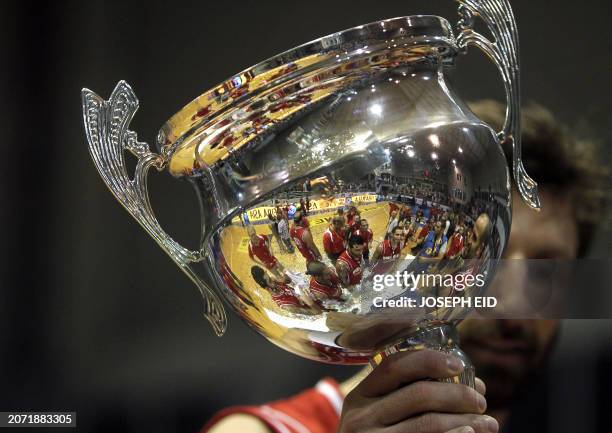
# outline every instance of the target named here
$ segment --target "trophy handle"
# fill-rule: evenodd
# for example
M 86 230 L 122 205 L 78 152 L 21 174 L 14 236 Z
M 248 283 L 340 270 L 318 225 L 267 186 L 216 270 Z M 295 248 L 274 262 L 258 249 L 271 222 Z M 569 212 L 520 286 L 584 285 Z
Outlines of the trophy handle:
M 150 151 L 147 143 L 138 141 L 136 132 L 128 130 L 128 126 L 139 106 L 138 100 L 131 87 L 124 81 L 120 81 L 112 92 L 110 99 L 106 101 L 89 89 L 82 89 L 82 102 L 85 130 L 89 145 L 90 153 L 100 175 L 115 197 L 179 267 L 196 285 L 201 293 L 204 303 L 204 315 L 218 336 L 223 335 L 227 327 L 227 320 L 224 308 L 218 297 L 195 271 L 192 264 L 204 260 L 202 253 L 184 248 L 169 236 L 159 224 L 151 207 L 147 187 L 148 170 L 152 166 L 161 171 L 166 165 L 167 157 Z M 133 179 L 128 176 L 124 158 L 124 150 L 129 150 L 138 160 Z
M 520 93 L 519 60 L 519 47 L 517 27 L 511 7 L 507 0 L 457 0 L 459 4 L 458 13 L 460 17 L 458 24 L 459 33 L 457 39 L 458 46 L 466 51 L 470 43 L 480 48 L 497 66 L 502 76 L 507 100 L 506 116 L 504 125 L 498 136 L 500 142 L 511 142 L 513 151 L 513 173 L 519 192 L 526 203 L 535 210 L 540 210 L 540 202 L 537 189 L 537 183 L 526 173 L 521 157 Z M 479 16 L 487 26 L 494 38 L 494 43 L 473 29 L 474 16 Z

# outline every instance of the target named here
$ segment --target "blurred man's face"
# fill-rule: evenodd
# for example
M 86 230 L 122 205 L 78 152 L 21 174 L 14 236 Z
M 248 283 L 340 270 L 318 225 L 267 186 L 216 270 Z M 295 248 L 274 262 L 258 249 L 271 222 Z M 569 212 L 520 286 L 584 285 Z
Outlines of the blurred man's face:
M 396 243 L 401 242 L 403 235 L 403 234 L 402 230 L 395 230 L 393 233 L 393 241 Z
M 335 273 L 334 270 L 327 266 L 323 269 L 322 275 L 325 280 L 330 280 L 333 274 Z
M 480 257 L 484 246 L 483 237 L 488 230 L 490 230 L 490 226 L 491 222 L 487 214 L 483 213 L 475 221 L 471 231 L 471 241 L 467 250 L 467 257 L 471 259 L 475 259 Z
M 362 255 L 364 246 L 363 244 L 354 244 L 354 245 L 349 247 L 349 250 L 351 254 L 355 257 L 358 257 Z
M 507 406 L 517 390 L 527 379 L 529 374 L 536 372 L 546 360 L 559 326 L 559 320 L 521 320 L 473 319 L 463 321 L 459 327 L 461 345 L 473 362 L 478 376 L 484 379 L 487 386 L 487 399 L 490 408 Z M 542 209 L 539 213 L 527 207 L 517 193 L 513 194 L 513 212 L 511 232 L 504 259 L 575 258 L 577 250 L 577 228 L 572 216 L 571 203 L 567 198 L 540 190 Z M 522 290 L 527 283 L 524 278 L 515 273 L 499 276 L 503 270 L 499 269 L 497 282 L 500 292 Z M 519 267 L 526 262 L 515 262 Z M 477 229 L 471 236 L 478 236 Z
M 439 235 L 441 233 L 441 229 L 442 227 L 440 222 L 436 222 L 434 226 L 434 230 L 436 235 Z
M 338 218 L 333 221 L 333 227 L 336 232 L 337 232 L 341 230 L 343 226 L 343 220 L 339 218 Z

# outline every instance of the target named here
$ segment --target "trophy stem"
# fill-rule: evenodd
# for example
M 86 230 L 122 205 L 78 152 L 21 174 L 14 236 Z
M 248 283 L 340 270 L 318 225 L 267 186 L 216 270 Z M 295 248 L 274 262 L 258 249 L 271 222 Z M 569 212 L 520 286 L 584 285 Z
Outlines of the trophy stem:
M 451 383 L 459 383 L 475 388 L 475 369 L 469 358 L 459 346 L 459 341 L 457 332 L 455 326 L 451 324 L 437 324 L 435 325 L 420 329 L 405 339 L 393 345 L 388 347 L 371 359 L 370 364 L 374 367 L 387 357 L 395 353 L 410 350 L 418 350 L 427 349 L 440 351 L 457 357 L 462 363 L 464 368 L 461 374 L 457 376 L 445 379 L 441 379 L 440 381 Z

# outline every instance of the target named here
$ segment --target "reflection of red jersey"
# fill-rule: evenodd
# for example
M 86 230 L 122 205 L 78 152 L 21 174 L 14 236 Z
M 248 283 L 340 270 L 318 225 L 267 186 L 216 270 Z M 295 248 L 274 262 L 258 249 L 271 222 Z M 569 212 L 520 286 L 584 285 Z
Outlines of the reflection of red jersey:
M 451 237 L 448 243 L 448 247 L 445 256 L 449 258 L 457 254 L 462 250 L 464 245 L 463 236 L 455 232 Z
M 338 254 L 342 253 L 345 249 L 344 240 L 342 236 L 330 228 L 328 228 L 323 235 L 323 244 L 325 252 L 329 254 Z
M 258 240 L 256 244 L 249 240 L 248 247 L 248 253 L 251 259 L 255 261 L 255 257 L 261 261 L 267 269 L 270 269 L 277 265 L 277 260 L 271 253 L 266 243 L 268 239 L 266 235 L 257 235 Z
M 290 236 L 295 243 L 298 249 L 308 263 L 316 260 L 315 254 L 310 249 L 303 240 L 303 235 L 307 230 L 305 227 L 293 225 L 290 230 Z
M 381 258 L 386 259 L 397 258 L 400 254 L 401 246 L 399 242 L 398 243 L 395 248 L 392 248 L 391 241 L 389 240 L 384 240 L 381 246 Z
M 330 378 L 325 378 L 317 383 L 315 387 L 304 391 L 297 395 L 290 398 L 259 406 L 241 406 L 228 408 L 218 413 L 205 425 L 200 433 L 206 433 L 216 424 L 228 416 L 235 414 L 248 414 L 256 417 L 264 422 L 273 433 L 335 433 L 338 428 L 343 398 L 337 382 Z
M 421 229 L 421 230 L 419 233 L 419 238 L 425 238 L 429 232 L 430 229 L 429 224 L 426 223 Z
M 361 224 L 360 221 L 358 224 L 357 222 L 353 220 L 349 225 L 348 229 L 352 235 L 353 234 L 360 228 Z
M 312 292 L 313 292 L 320 297 L 329 298 L 339 299 L 341 294 L 341 290 L 339 286 L 339 281 L 338 277 L 334 274 L 332 274 L 330 279 L 332 284 L 328 285 L 324 284 L 317 281 L 314 276 L 311 277 L 309 286 Z
M 348 251 L 345 251 L 339 256 L 338 261 L 346 264 L 348 268 L 349 272 L 349 279 L 348 284 L 351 285 L 357 284 L 361 281 L 362 275 L 362 270 L 361 265 L 362 259 L 360 256 L 359 261 L 354 258 Z
M 297 296 L 295 292 L 292 288 L 287 285 L 283 283 L 276 283 L 276 287 L 273 291 L 272 298 L 277 305 L 282 308 L 285 307 L 301 307 L 305 306 L 301 300 Z
M 361 236 L 364 240 L 364 251 L 369 251 L 369 243 L 373 237 L 373 233 L 371 229 L 367 228 L 369 229 L 365 230 L 359 229 L 354 232 L 354 235 Z
M 394 210 L 395 211 L 399 209 L 399 205 L 398 207 L 395 203 L 389 202 L 389 216 L 390 214 L 390 217 Z

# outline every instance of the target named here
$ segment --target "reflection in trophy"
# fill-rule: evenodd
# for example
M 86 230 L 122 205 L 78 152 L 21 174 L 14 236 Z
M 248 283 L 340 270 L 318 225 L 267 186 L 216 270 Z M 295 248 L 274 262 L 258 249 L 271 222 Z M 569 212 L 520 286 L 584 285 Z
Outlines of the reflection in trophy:
M 460 20 L 455 33 L 446 19 L 422 15 L 390 19 L 353 28 L 306 44 L 247 69 L 192 101 L 165 123 L 158 134 L 159 153 L 154 153 L 127 128 L 139 104 L 130 86 L 121 81 L 107 102 L 89 90 L 83 90 L 84 119 L 92 157 L 105 182 L 117 198 L 199 288 L 204 298 L 205 316 L 220 336 L 226 328 L 226 316 L 220 298 L 225 298 L 233 310 L 270 341 L 294 353 L 315 360 L 345 364 L 363 363 L 397 350 L 431 347 L 461 355 L 466 367 L 462 381 L 473 385 L 473 371 L 457 346 L 451 327 L 472 309 L 469 301 L 483 295 L 507 242 L 510 228 L 510 173 L 500 144 L 513 145 L 513 171 L 518 191 L 530 206 L 539 208 L 536 186 L 525 172 L 520 157 L 517 35 L 512 12 L 506 0 L 460 0 Z M 508 100 L 508 116 L 503 130 L 497 132 L 478 118 L 454 92 L 446 77 L 458 54 L 473 45 L 483 49 L 501 70 Z M 147 197 L 146 176 L 151 166 L 194 183 L 200 200 L 203 230 L 199 249 L 193 252 L 179 245 L 158 224 Z M 495 38 L 492 43 L 472 29 L 475 15 L 482 18 Z M 123 151 L 128 150 L 139 158 L 134 178 L 127 175 Z

